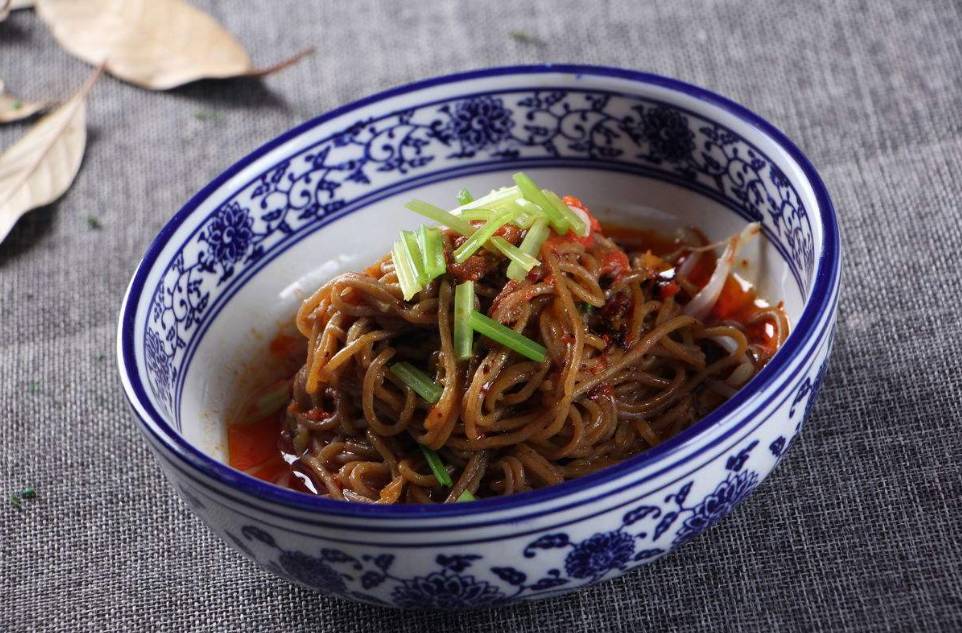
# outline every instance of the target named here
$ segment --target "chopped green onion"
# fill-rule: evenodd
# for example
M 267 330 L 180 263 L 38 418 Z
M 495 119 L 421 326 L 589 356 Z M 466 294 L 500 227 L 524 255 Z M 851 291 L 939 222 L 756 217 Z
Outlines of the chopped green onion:
M 538 362 L 543 362 L 546 358 L 546 348 L 539 344 L 475 310 L 471 313 L 469 323 L 473 330 L 525 357 Z
M 466 488 L 458 497 L 455 502 L 464 502 L 473 501 L 477 500 L 476 496 L 468 490 Z
M 290 383 L 286 380 L 281 380 L 267 387 L 258 398 L 254 402 L 255 414 L 258 419 L 271 415 L 277 412 L 290 402 Z
M 477 230 L 459 247 L 454 252 L 453 256 L 456 263 L 463 263 L 487 242 L 494 234 L 498 230 L 513 219 L 517 213 L 514 209 L 503 213 L 490 220 Z
M 491 210 L 484 208 L 473 209 L 465 209 L 460 211 L 459 216 L 469 221 L 487 221 L 494 215 Z
M 422 252 L 418 244 L 418 236 L 412 231 L 401 231 L 401 236 L 403 244 L 413 268 L 417 284 L 421 290 L 430 280 L 426 272 Z
M 542 190 L 543 194 L 565 219 L 577 235 L 584 237 L 588 235 L 589 231 L 589 227 L 582 217 L 571 209 L 568 205 L 563 202 L 558 195 L 549 190 Z
M 459 360 L 464 360 L 470 357 L 473 351 L 473 331 L 469 323 L 471 313 L 474 309 L 475 298 L 474 281 L 467 281 L 455 287 L 454 308 L 454 329 L 453 336 L 456 355 Z
M 473 197 L 467 188 L 463 188 L 458 192 L 457 196 L 457 200 L 459 205 L 465 205 L 471 203 L 474 199 Z
M 436 479 L 441 486 L 452 487 L 453 482 L 438 454 L 432 449 L 424 445 L 418 444 L 421 450 L 429 467 L 432 471 Z
M 427 277 L 427 283 L 445 273 L 446 269 L 446 265 L 442 237 L 440 229 L 421 225 L 418 232 L 418 244 L 420 248 L 423 263 L 423 267 Z
M 429 376 L 419 369 L 407 362 L 399 362 L 394 364 L 390 367 L 390 371 L 394 375 L 426 401 L 432 404 L 437 402 L 440 398 L 444 389 L 432 380 Z
M 448 227 L 465 236 L 473 234 L 474 229 L 469 222 L 440 208 L 425 202 L 418 200 L 413 200 L 404 205 L 408 209 Z
M 547 238 L 550 232 L 546 218 L 538 218 L 528 230 L 519 247 L 520 251 L 532 257 L 536 258 L 540 253 L 542 245 Z M 524 276 L 522 267 L 513 261 L 507 268 L 507 276 L 511 279 L 518 279 Z
M 569 226 L 564 216 L 553 206 L 533 180 L 523 172 L 517 172 L 513 177 L 525 199 L 535 204 L 541 208 L 548 219 L 552 227 L 560 235 L 564 235 L 567 231 Z
M 392 257 L 399 284 L 401 288 L 404 300 L 409 300 L 421 289 L 417 283 L 415 270 L 409 254 L 402 240 L 396 241 L 392 250 Z
M 462 206 L 461 210 L 479 208 L 488 208 L 500 211 L 511 207 L 521 196 L 521 191 L 515 186 L 493 190 L 484 196 Z
M 494 236 L 491 241 L 499 251 L 511 260 L 512 264 L 518 264 L 515 271 L 515 276 L 508 275 L 509 279 L 522 280 L 529 271 L 540 263 L 537 259 L 522 251 L 500 236 Z

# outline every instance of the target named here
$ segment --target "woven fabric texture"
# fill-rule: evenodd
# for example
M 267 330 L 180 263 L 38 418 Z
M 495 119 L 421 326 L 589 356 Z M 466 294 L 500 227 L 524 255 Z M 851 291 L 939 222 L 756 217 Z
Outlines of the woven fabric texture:
M 559 631 L 962 631 L 962 286 L 960 200 L 962 177 L 962 5 L 957 1 L 778 2 L 730 0 L 663 2 L 545 0 L 413 2 L 267 0 L 197 2 L 238 35 L 258 62 L 269 63 L 311 44 L 316 54 L 266 81 L 203 82 L 156 94 L 104 77 L 90 98 L 88 152 L 76 183 L 60 202 L 24 217 L 0 249 L 0 593 L 0 631 L 305 631 L 318 632 Z M 115 318 L 126 283 L 153 235 L 185 200 L 238 157 L 301 121 L 358 97 L 419 78 L 477 67 L 545 61 L 616 65 L 674 76 L 732 97 L 778 125 L 808 154 L 826 181 L 839 212 L 844 244 L 844 286 L 834 358 L 812 418 L 790 456 L 756 494 L 720 525 L 659 563 L 568 597 L 510 608 L 456 614 L 386 611 L 317 596 L 262 572 L 213 537 L 170 490 L 129 415 L 114 364 Z M 22 10 L 0 25 L 0 75 L 11 92 L 37 99 L 68 95 L 90 69 L 61 50 L 36 15 Z M 18 511 L 6 497 L 29 484 L 38 494 Z M 0 127 L 0 148 L 10 145 L 27 126 Z

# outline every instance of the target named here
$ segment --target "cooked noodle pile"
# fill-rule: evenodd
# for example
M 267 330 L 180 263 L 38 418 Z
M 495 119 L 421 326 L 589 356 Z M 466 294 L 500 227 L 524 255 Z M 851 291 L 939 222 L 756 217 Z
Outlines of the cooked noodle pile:
M 307 341 L 307 360 L 290 385 L 291 400 L 284 414 L 280 444 L 290 466 L 277 481 L 325 497 L 356 502 L 399 503 L 448 502 L 512 494 L 556 484 L 614 464 L 670 438 L 724 402 L 767 362 L 789 331 L 782 309 L 755 304 L 730 318 L 719 318 L 717 307 L 734 278 L 729 274 L 740 243 L 758 231 L 756 225 L 729 240 L 721 257 L 703 240 L 675 240 L 672 253 L 624 248 L 605 236 L 592 218 L 591 235 L 552 235 L 540 249 L 539 265 L 518 281 L 505 277 L 509 260 L 495 248 L 482 249 L 460 265 L 453 262 L 452 253 L 466 238 L 447 228 L 442 234 L 446 271 L 405 302 L 393 257 L 387 255 L 365 272 L 344 274 L 325 284 L 303 303 L 295 323 Z M 460 361 L 454 347 L 455 286 L 473 279 L 476 310 L 546 348 L 544 362 L 534 361 L 484 336 L 473 337 L 473 354 Z M 402 360 L 422 370 L 438 387 L 441 395 L 431 404 L 389 368 Z M 517 246 L 526 232 L 509 224 L 497 233 Z M 575 198 L 564 199 L 572 208 L 584 208 Z

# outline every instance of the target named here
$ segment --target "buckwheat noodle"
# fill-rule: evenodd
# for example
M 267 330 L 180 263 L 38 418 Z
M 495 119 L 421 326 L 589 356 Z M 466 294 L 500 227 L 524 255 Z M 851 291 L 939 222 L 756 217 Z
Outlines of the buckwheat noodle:
M 292 381 L 292 397 L 282 429 L 282 443 L 303 489 L 334 499 L 381 504 L 454 502 L 466 491 L 479 498 L 513 494 L 556 484 L 622 461 L 670 438 L 724 402 L 763 366 L 788 334 L 788 322 L 780 307 L 757 307 L 747 319 L 721 319 L 696 315 L 685 306 L 708 287 L 689 278 L 699 259 L 709 275 L 737 245 L 716 261 L 711 245 L 678 243 L 675 252 L 658 256 L 619 245 L 598 231 L 589 240 L 559 240 L 542 250 L 540 266 L 520 282 L 505 277 L 506 258 L 482 250 L 462 266 L 454 265 L 409 301 L 404 301 L 392 258 L 387 255 L 366 271 L 344 274 L 325 284 L 302 303 L 295 322 L 307 342 L 307 359 Z M 479 311 L 546 347 L 546 362 L 531 361 L 479 335 L 471 359 L 458 362 L 452 335 L 454 285 L 465 278 L 474 278 Z M 400 360 L 424 368 L 444 390 L 436 404 L 428 404 L 387 368 Z M 453 485 L 441 485 L 418 445 L 434 448 L 449 471 Z M 443 236 L 447 257 L 463 238 L 447 230 Z M 774 344 L 759 342 L 758 327 L 767 327 Z M 521 234 L 505 236 L 517 245 Z

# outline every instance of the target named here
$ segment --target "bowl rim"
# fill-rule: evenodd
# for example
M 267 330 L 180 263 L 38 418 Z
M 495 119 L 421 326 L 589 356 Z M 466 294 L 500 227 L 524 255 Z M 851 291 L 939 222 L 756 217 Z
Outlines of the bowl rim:
M 647 72 L 606 66 L 574 64 L 536 64 L 493 67 L 447 74 L 386 89 L 335 108 L 310 119 L 278 135 L 229 166 L 194 195 L 167 221 L 148 247 L 131 278 L 119 311 L 117 338 L 117 366 L 126 397 L 142 430 L 194 470 L 226 487 L 267 504 L 278 504 L 294 510 L 344 517 L 405 519 L 448 518 L 509 510 L 575 494 L 596 485 L 604 484 L 659 460 L 701 436 L 784 375 L 794 359 L 823 330 L 818 326 L 823 313 L 832 308 L 832 301 L 839 284 L 840 260 L 840 240 L 835 210 L 824 183 L 804 153 L 776 127 L 747 108 L 721 95 L 679 80 Z M 316 126 L 377 102 L 436 86 L 484 78 L 555 73 L 613 78 L 668 89 L 696 99 L 724 111 L 768 137 L 796 162 L 815 196 L 823 234 L 823 246 L 816 258 L 817 274 L 802 314 L 782 349 L 747 386 L 715 410 L 672 438 L 631 458 L 582 477 L 537 490 L 459 504 L 401 505 L 353 504 L 308 495 L 271 484 L 237 470 L 207 455 L 172 428 L 150 403 L 137 372 L 134 338 L 136 314 L 148 274 L 171 236 L 188 219 L 196 208 L 234 175 L 264 155 Z M 746 415 L 735 421 L 726 436 L 751 421 L 755 415 Z M 159 433 L 144 418 L 140 410 L 147 414 Z M 592 502 L 593 498 L 580 501 L 575 505 Z

